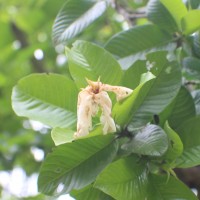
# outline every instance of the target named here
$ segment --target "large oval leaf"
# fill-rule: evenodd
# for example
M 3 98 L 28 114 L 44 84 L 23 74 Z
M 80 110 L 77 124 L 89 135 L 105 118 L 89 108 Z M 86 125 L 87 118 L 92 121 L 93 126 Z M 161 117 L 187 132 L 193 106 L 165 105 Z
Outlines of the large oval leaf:
M 169 12 L 174 19 L 179 28 L 179 30 L 182 30 L 181 23 L 182 18 L 188 13 L 187 9 L 182 0 L 160 0 L 160 1 L 165 7 Z
M 181 167 L 184 168 L 196 166 L 200 164 L 200 130 L 200 116 L 196 117 L 195 117 L 183 123 L 182 126 L 179 127 L 177 131 L 180 137 L 183 142 L 184 148 L 183 154 L 177 159 L 176 163 L 177 167 Z
M 92 137 L 78 140 L 71 143 L 67 143 L 59 146 L 55 148 L 53 152 L 47 156 L 46 160 L 43 163 L 40 172 L 38 181 L 39 191 L 45 194 L 50 195 L 59 195 L 63 193 L 67 193 L 74 189 L 80 189 L 88 185 L 93 182 L 98 174 L 112 161 L 116 154 L 118 146 L 116 141 L 113 135 L 101 136 Z
M 200 59 L 193 57 L 185 57 L 183 60 L 183 73 L 185 77 L 188 80 L 190 80 L 195 81 L 193 80 L 199 81 L 200 73 Z
M 53 28 L 53 40 L 55 44 L 64 43 L 78 34 L 86 28 L 94 21 L 104 13 L 108 5 L 109 0 L 102 0 L 98 1 L 92 0 L 68 0 L 58 14 L 55 20 Z
M 69 194 L 73 197 L 75 197 L 76 200 L 115 200 L 112 197 L 104 193 L 100 190 L 96 188 L 95 188 L 91 185 L 87 186 L 87 187 L 77 191 L 73 191 Z
M 157 156 L 161 156 L 165 153 L 168 148 L 168 139 L 166 134 L 163 129 L 162 130 L 159 126 L 153 125 L 147 125 L 147 126 L 139 130 L 134 136 L 128 143 L 122 145 L 122 148 L 127 151 L 135 153 L 140 155 Z
M 109 165 L 98 177 L 96 183 L 95 181 L 95 186 L 104 192 L 111 196 L 117 200 L 146 200 L 144 199 L 153 200 L 179 200 L 177 199 L 184 200 L 197 200 L 197 198 L 193 192 L 181 182 L 172 176 L 168 177 L 167 175 L 157 175 L 149 174 L 146 168 L 146 163 L 140 159 L 140 162 L 138 159 L 131 156 L 117 161 Z
M 18 83 L 13 89 L 12 96 L 12 104 L 13 108 L 17 115 L 29 118 L 43 123 L 52 127 L 68 127 L 75 128 L 76 120 L 76 105 L 78 92 L 76 86 L 73 81 L 64 76 L 53 74 L 34 74 L 21 79 Z
M 195 111 L 195 107 L 194 102 L 191 95 L 188 90 L 184 87 L 181 87 L 181 88 L 178 93 L 176 97 L 173 102 L 172 106 L 172 110 L 170 115 L 168 119 L 169 121 L 170 126 L 175 129 L 182 124 L 187 120 L 195 116 L 196 112 Z
M 152 119 L 154 115 L 159 115 L 160 112 L 165 109 L 166 106 L 174 99 L 178 92 L 181 85 L 181 74 L 179 65 L 175 61 L 169 62 L 166 58 L 166 52 L 155 52 L 148 55 L 147 54 L 147 58 L 149 62 L 151 67 L 151 72 L 157 77 L 151 82 L 153 83 L 143 91 L 143 98 L 137 100 L 136 104 L 138 104 L 137 111 L 135 112 L 131 122 L 129 125 L 130 130 L 144 125 Z
M 147 10 L 147 14 L 149 19 L 160 27 L 160 28 L 165 29 L 165 31 L 171 32 L 172 33 L 178 30 L 178 27 L 174 19 L 170 13 L 167 9 L 160 1 L 161 0 L 150 0 L 148 4 Z
M 70 72 L 73 78 L 79 87 L 85 87 L 87 84 L 85 79 L 86 77 L 92 80 L 96 81 L 100 77 L 101 81 L 108 84 L 115 85 L 119 84 L 121 80 L 122 75 L 122 71 L 119 64 L 114 58 L 111 54 L 104 49 L 92 43 L 84 41 L 76 41 L 73 45 L 73 47 L 68 54 L 69 62 L 69 66 Z
M 147 190 L 146 191 L 148 184 L 148 174 L 146 166 L 146 164 L 144 161 L 140 162 L 138 157 L 137 157 L 130 156 L 123 159 L 121 159 L 109 165 L 98 177 L 96 183 L 95 181 L 95 186 L 107 194 L 113 197 L 114 199 L 119 200 L 140 200 L 145 199 Z
M 200 10 L 193 10 L 189 12 L 188 11 L 187 15 L 185 15 L 182 19 L 181 23 L 183 32 L 184 34 L 188 35 L 195 32 L 196 31 L 200 28 Z
M 117 56 L 119 58 L 124 58 L 143 51 L 169 43 L 172 39 L 172 37 L 168 34 L 161 31 L 158 27 L 159 26 L 148 24 L 150 25 L 137 26 L 130 29 L 126 31 L 119 33 L 111 38 L 106 45 L 105 48 L 113 54 Z

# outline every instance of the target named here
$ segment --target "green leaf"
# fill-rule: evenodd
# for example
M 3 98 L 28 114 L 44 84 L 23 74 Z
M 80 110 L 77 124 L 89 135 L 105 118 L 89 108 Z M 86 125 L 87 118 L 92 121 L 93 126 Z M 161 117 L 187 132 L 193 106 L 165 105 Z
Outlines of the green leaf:
M 133 117 L 129 125 L 129 129 L 133 129 L 144 125 L 151 120 L 154 115 L 159 115 L 174 98 L 179 90 L 181 83 L 181 74 L 180 69 L 178 64 L 174 61 L 169 62 L 166 58 L 166 52 L 155 52 L 148 55 L 147 56 L 151 70 L 151 71 L 156 77 L 152 82 L 147 88 L 143 90 L 143 98 L 139 98 L 136 100 L 140 102 L 135 102 L 138 106 L 136 112 Z
M 186 121 L 177 129 L 177 133 L 178 133 L 182 141 L 184 146 L 184 150 L 188 148 L 194 147 L 195 146 L 199 146 L 200 144 L 200 136 L 199 132 L 200 128 L 200 116 L 199 116 L 192 118 Z
M 73 130 L 72 130 L 65 128 L 61 128 L 57 127 L 53 129 L 52 128 L 51 135 L 51 136 L 56 146 L 62 144 L 71 142 L 75 139 L 74 138 L 73 136 L 75 131 Z
M 119 160 L 109 165 L 98 177 L 96 182 L 94 186 L 111 196 L 117 200 L 142 200 L 146 199 L 151 200 L 173 200 L 177 199 L 186 200 L 197 200 L 197 198 L 192 191 L 181 182 L 172 176 L 168 177 L 167 175 L 157 175 L 149 174 L 146 167 L 147 163 L 135 157 L 131 156 Z
M 194 54 L 199 58 L 200 58 L 200 39 L 199 32 L 195 32 L 197 33 L 193 34 L 193 44 L 192 45 Z
M 174 19 L 179 28 L 180 31 L 181 29 L 181 21 L 184 16 L 188 13 L 187 9 L 182 0 L 160 0 L 160 1 L 166 8 Z
M 98 177 L 96 181 L 94 186 L 112 197 L 117 200 L 134 200 L 132 199 L 140 200 L 145 199 L 148 183 L 148 173 L 146 167 L 146 162 L 144 161 L 140 161 L 139 163 L 139 158 L 137 157 L 130 156 L 123 159 L 121 159 L 109 165 Z
M 172 37 L 168 34 L 161 31 L 158 26 L 149 24 L 148 25 L 138 26 L 132 28 L 128 30 L 121 32 L 116 35 L 113 36 L 107 43 L 105 47 L 106 49 L 119 58 L 122 58 L 130 56 L 137 53 L 140 53 L 146 50 L 150 50 L 150 49 L 164 45 L 172 41 Z
M 177 132 L 179 135 L 182 141 L 184 146 L 184 150 L 182 155 L 178 158 L 176 162 L 176 166 L 179 167 L 183 168 L 192 167 L 196 166 L 200 164 L 200 137 L 199 133 L 200 127 L 200 116 L 198 116 L 188 120 L 181 125 L 178 129 Z
M 122 85 L 129 88 L 135 89 L 139 84 L 141 79 L 141 75 L 145 73 L 146 71 L 147 73 L 146 62 L 147 61 L 142 61 L 140 60 L 138 61 L 131 66 L 130 67 L 130 68 L 125 71 L 122 81 Z
M 151 87 L 151 86 L 153 82 L 154 76 L 149 72 L 146 80 L 142 82 L 139 86 L 135 88 L 130 96 L 122 101 L 118 102 L 114 105 L 112 113 L 115 121 L 117 124 L 123 127 L 128 124 L 131 119 L 139 106 L 140 106 L 142 101 L 145 97 L 149 87 Z
M 78 92 L 76 86 L 73 81 L 63 76 L 55 74 L 34 74 L 21 79 L 18 83 L 13 89 L 12 96 L 12 104 L 13 108 L 17 115 L 30 118 L 34 120 L 39 121 L 52 127 L 68 127 L 75 128 L 76 120 L 76 105 Z
M 200 75 L 200 59 L 193 57 L 185 57 L 183 60 L 183 73 L 187 80 L 193 80 L 191 81 L 197 80 L 198 82 Z
M 85 79 L 86 77 L 92 80 L 97 81 L 98 77 L 100 77 L 102 82 L 107 84 L 116 85 L 120 83 L 122 76 L 122 71 L 119 64 L 109 52 L 98 46 L 89 42 L 83 41 L 77 41 L 73 44 L 73 48 L 71 50 L 68 55 L 69 59 L 69 66 L 70 72 L 73 78 L 79 87 L 84 87 L 87 85 Z
M 122 145 L 122 149 L 141 155 L 156 156 L 161 156 L 165 153 L 168 148 L 168 139 L 166 134 L 163 129 L 162 130 L 159 126 L 153 125 L 148 125 L 136 132 L 133 137 L 129 142 Z
M 181 24 L 183 32 L 186 35 L 188 35 L 193 33 L 199 29 L 200 29 L 200 10 L 192 10 L 188 12 L 182 19 Z
M 73 197 L 75 197 L 76 200 L 114 200 L 114 199 L 101 191 L 95 188 L 91 185 L 90 185 L 85 188 L 77 191 L 73 191 L 69 194 Z
M 193 92 L 191 93 L 194 100 L 196 110 L 196 114 L 199 115 L 200 115 L 200 90 L 193 90 L 195 91 L 191 91 Z
M 167 9 L 160 1 L 161 0 L 150 0 L 148 4 L 147 10 L 147 14 L 150 21 L 151 21 L 166 31 L 173 33 L 173 32 L 178 31 L 178 27 L 174 19 L 170 13 Z
M 183 150 L 183 145 L 181 140 L 178 134 L 172 129 L 171 128 L 168 123 L 169 122 L 166 122 L 164 128 L 166 134 L 167 134 L 169 142 L 168 140 L 168 142 L 169 146 L 167 151 L 164 156 L 164 159 L 169 161 L 170 162 L 174 161 L 174 160 L 182 154 Z
M 117 143 L 113 135 L 109 135 L 105 136 L 101 135 L 102 136 L 91 137 L 82 139 L 69 143 L 63 144 L 54 149 L 54 151 L 50 154 L 47 157 L 43 163 L 40 172 L 38 182 L 39 191 L 45 194 L 50 195 L 58 195 L 69 192 L 73 189 L 80 189 L 88 185 L 93 182 L 98 174 L 112 161 L 116 154 L 118 147 Z
M 172 176 L 168 177 L 167 175 L 150 175 L 149 178 L 149 187 L 147 199 L 150 200 L 198 200 L 198 199 L 192 191 L 185 185 L 180 181 Z
M 191 95 L 188 90 L 184 87 L 181 87 L 181 88 L 178 93 L 178 94 L 175 99 L 172 106 L 173 108 L 171 113 L 168 119 L 169 121 L 170 126 L 174 129 L 176 129 L 187 120 L 195 116 L 195 107 L 194 102 Z
M 52 37 L 55 44 L 63 43 L 67 43 L 68 40 L 74 37 L 81 32 L 97 19 L 104 13 L 107 8 L 109 4 L 107 0 L 102 0 L 98 1 L 92 0 L 68 0 L 58 14 L 55 20 L 53 27 L 53 33 Z

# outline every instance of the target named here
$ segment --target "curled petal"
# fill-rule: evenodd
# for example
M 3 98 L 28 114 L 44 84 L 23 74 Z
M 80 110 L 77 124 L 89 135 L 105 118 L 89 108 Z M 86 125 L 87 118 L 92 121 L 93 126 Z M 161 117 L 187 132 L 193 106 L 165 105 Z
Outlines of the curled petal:
M 106 84 L 105 84 L 102 86 L 103 90 L 113 92 L 116 94 L 117 101 L 119 101 L 125 98 L 131 94 L 133 90 L 129 88 L 120 86 L 113 86 Z

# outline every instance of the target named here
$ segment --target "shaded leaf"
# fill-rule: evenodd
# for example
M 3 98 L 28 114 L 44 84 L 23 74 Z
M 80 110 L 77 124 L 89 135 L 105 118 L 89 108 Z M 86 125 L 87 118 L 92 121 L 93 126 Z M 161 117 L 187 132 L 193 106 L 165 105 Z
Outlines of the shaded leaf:
M 93 182 L 98 174 L 112 161 L 116 154 L 118 146 L 115 140 L 113 140 L 114 136 L 113 135 L 101 136 L 92 137 L 78 140 L 73 142 L 60 145 L 50 154 L 47 157 L 43 163 L 39 174 L 38 183 L 39 191 L 45 194 L 50 195 L 58 195 L 69 192 L 73 189 L 80 189 L 88 185 Z
M 122 71 L 119 64 L 118 63 L 111 54 L 102 48 L 96 45 L 89 42 L 83 41 L 76 41 L 73 45 L 73 47 L 69 53 L 68 55 L 69 59 L 69 66 L 70 72 L 73 78 L 79 87 L 84 87 L 87 85 L 85 79 L 86 77 L 92 80 L 96 81 L 100 77 L 102 82 L 107 84 L 116 85 L 120 83 L 122 75 Z
M 196 114 L 199 115 L 200 115 L 200 90 L 193 90 L 195 91 L 191 91 L 193 92 L 191 93 L 194 100 L 196 110 Z
M 76 200 L 114 200 L 114 199 L 101 191 L 96 188 L 95 188 L 91 185 L 90 185 L 85 188 L 77 191 L 72 191 L 70 194 L 71 196 L 76 198 Z
M 187 80 L 194 80 L 192 81 L 197 80 L 198 82 L 200 75 L 200 59 L 193 57 L 185 57 L 183 60 L 183 73 Z
M 158 27 L 159 26 L 148 24 L 150 25 L 137 26 L 125 31 L 121 32 L 116 35 L 113 36 L 107 43 L 105 47 L 106 49 L 119 58 L 122 58 L 130 56 L 137 53 L 142 52 L 146 50 L 150 50 L 151 48 L 158 47 L 165 44 L 169 43 L 172 39 L 172 37 L 168 34 L 161 31 Z
M 58 14 L 55 20 L 53 28 L 53 33 L 52 37 L 55 44 L 63 43 L 67 43 L 67 39 L 68 40 L 74 37 L 81 32 L 86 28 L 94 21 L 98 18 L 104 13 L 107 8 L 108 4 L 107 0 L 94 1 L 96 0 L 68 0 Z
M 139 162 L 139 161 L 138 157 L 130 156 L 123 159 L 121 159 L 109 165 L 98 177 L 96 181 L 94 186 L 112 197 L 117 200 L 122 200 L 145 199 L 148 183 L 148 174 L 145 161 Z
M 74 128 L 76 123 L 76 105 L 78 92 L 76 87 L 73 81 L 63 76 L 55 74 L 34 74 L 21 79 L 18 83 L 13 89 L 12 96 L 12 104 L 13 108 L 17 115 L 29 118 L 43 123 L 52 127 L 69 127 Z
M 168 177 L 167 175 L 153 175 L 153 174 L 149 176 L 149 186 L 148 195 L 147 199 L 150 200 L 179 200 L 177 199 L 184 200 L 198 200 L 198 199 L 192 191 L 185 185 L 180 181 L 172 176 Z
M 200 10 L 192 10 L 188 12 L 182 19 L 181 23 L 182 29 L 184 34 L 188 35 L 193 33 L 199 29 L 200 29 Z
M 188 90 L 184 87 L 181 87 L 178 94 L 173 103 L 172 107 L 172 111 L 168 119 L 169 121 L 170 126 L 175 129 L 181 125 L 182 124 L 187 120 L 195 116 L 195 106 L 191 95 Z
M 162 130 L 159 126 L 153 125 L 148 125 L 146 126 L 138 131 L 138 132 L 134 134 L 133 138 L 127 143 L 123 145 L 122 144 L 122 148 L 126 150 L 140 155 L 157 156 L 161 156 L 165 153 L 168 148 L 168 139 L 166 134 L 163 129 Z

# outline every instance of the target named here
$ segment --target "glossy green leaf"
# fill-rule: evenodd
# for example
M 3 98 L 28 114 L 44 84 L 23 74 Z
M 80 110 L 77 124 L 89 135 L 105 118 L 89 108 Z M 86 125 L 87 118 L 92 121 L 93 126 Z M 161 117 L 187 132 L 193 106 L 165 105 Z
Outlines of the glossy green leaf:
M 97 81 L 100 76 L 101 82 L 113 85 L 117 85 L 120 83 L 122 76 L 122 71 L 119 64 L 114 58 L 111 54 L 104 49 L 96 45 L 89 42 L 83 41 L 76 41 L 73 45 L 73 47 L 69 53 L 68 55 L 69 61 L 69 66 L 70 72 L 73 78 L 79 87 L 84 87 L 87 85 L 85 79 L 86 77 L 94 81 Z
M 95 188 L 91 185 L 90 185 L 85 188 L 77 191 L 73 191 L 69 194 L 77 200 L 114 200 L 113 198 L 106 194 L 96 188 Z
M 161 28 L 166 30 L 164 31 L 172 32 L 172 33 L 178 30 L 178 26 L 175 21 L 171 14 L 170 13 L 167 9 L 161 2 L 160 0 L 150 0 L 148 4 L 147 10 L 147 14 L 150 21 L 151 21 L 160 27 Z
M 160 1 L 165 7 L 169 12 L 176 22 L 176 23 L 178 26 L 181 31 L 181 21 L 184 16 L 188 13 L 187 9 L 182 0 L 160 0 Z
M 121 32 L 116 35 L 113 36 L 107 43 L 105 47 L 106 49 L 119 58 L 122 58 L 130 56 L 134 54 L 142 52 L 163 45 L 165 45 L 171 41 L 172 41 L 172 37 L 168 34 L 161 31 L 158 26 L 150 24 L 149 25 L 137 26 L 125 31 Z
M 141 99 L 138 98 L 138 105 L 137 110 L 133 117 L 129 126 L 130 130 L 144 125 L 152 119 L 154 115 L 157 115 L 165 109 L 167 105 L 171 103 L 171 102 L 177 94 L 179 90 L 181 83 L 181 74 L 180 69 L 178 64 L 174 61 L 169 62 L 166 58 L 166 52 L 155 52 L 148 55 L 147 56 L 147 57 L 151 71 L 156 77 L 152 82 L 151 85 L 144 90 L 144 97 Z
M 197 198 L 192 191 L 188 188 L 181 182 L 172 176 L 168 177 L 167 175 L 157 175 L 149 174 L 145 167 L 146 163 L 140 159 L 140 161 L 135 157 L 131 156 L 119 160 L 109 165 L 98 177 L 96 182 L 94 186 L 111 196 L 117 200 L 134 200 L 132 199 L 141 200 L 147 199 L 150 200 L 173 200 L 177 199 L 186 200 L 197 200 Z
M 58 14 L 55 20 L 53 28 L 53 33 L 52 37 L 55 44 L 63 43 L 67 43 L 68 40 L 74 37 L 81 32 L 97 19 L 104 13 L 107 8 L 108 4 L 109 4 L 107 0 L 102 0 L 98 1 L 92 0 L 68 0 Z
M 181 140 L 178 134 L 172 129 L 171 128 L 168 123 L 169 122 L 166 122 L 164 128 L 165 132 L 167 135 L 169 141 L 168 142 L 169 146 L 167 151 L 164 156 L 164 159 L 170 162 L 171 162 L 181 155 L 183 151 L 183 145 Z
M 199 132 L 200 128 L 200 116 L 199 116 L 192 118 L 186 121 L 177 129 L 177 133 L 178 133 L 182 141 L 184 146 L 184 150 L 188 148 L 189 148 L 200 145 L 200 136 Z
M 193 57 L 185 57 L 183 60 L 183 70 L 184 76 L 185 76 L 187 80 L 193 80 L 191 81 L 197 80 L 198 82 L 200 75 L 200 59 Z
M 195 91 L 191 91 L 193 92 L 191 93 L 194 100 L 196 110 L 196 114 L 199 115 L 200 115 L 200 90 L 193 90 Z
M 148 182 L 148 173 L 146 167 L 146 163 L 143 161 L 139 162 L 139 158 L 131 156 L 121 159 L 109 165 L 98 177 L 96 181 L 94 186 L 112 197 L 117 200 L 125 200 L 123 199 L 130 200 L 137 199 L 137 200 L 141 199 L 145 199 L 147 190 Z
M 103 135 L 99 136 L 93 137 L 77 140 L 71 143 L 63 144 L 54 149 L 54 151 L 50 154 L 47 157 L 43 163 L 40 172 L 38 182 L 39 191 L 45 194 L 50 195 L 58 195 L 69 192 L 73 189 L 80 189 L 88 185 L 93 182 L 98 174 L 112 161 L 116 154 L 118 147 L 117 143 L 114 139 L 114 135 L 110 135 L 104 136 Z
M 71 142 L 75 139 L 74 138 L 73 136 L 75 131 L 73 130 L 72 130 L 65 128 L 61 128 L 57 127 L 53 129 L 52 128 L 51 135 L 51 136 L 56 146 L 62 144 Z
M 69 127 L 74 128 L 76 123 L 76 105 L 78 92 L 76 87 L 73 81 L 69 79 L 64 76 L 53 74 L 34 74 L 21 79 L 18 83 L 13 89 L 12 96 L 12 104 L 13 108 L 17 115 L 30 118 L 34 120 L 39 121 L 52 127 Z
M 133 137 L 129 142 L 122 145 L 122 149 L 141 155 L 156 156 L 161 156 L 165 153 L 168 148 L 168 139 L 166 134 L 163 129 L 162 130 L 159 126 L 153 125 L 148 125 L 136 132 Z
M 200 39 L 199 32 L 195 32 L 197 33 L 193 34 L 193 42 L 192 46 L 195 57 L 196 55 L 199 59 L 200 57 Z
M 179 168 L 188 168 L 200 165 L 200 144 L 199 146 L 195 146 L 190 148 L 187 148 L 187 149 L 183 151 L 183 153 L 176 161 L 176 167 Z
M 147 72 L 146 63 L 146 61 L 142 61 L 140 60 L 138 61 L 131 66 L 130 67 L 130 68 L 125 71 L 122 81 L 123 86 L 133 89 L 135 89 L 139 84 L 141 80 L 141 76 L 142 74 Z
M 182 155 L 178 158 L 176 162 L 176 166 L 179 167 L 183 168 L 192 167 L 196 166 L 200 164 L 200 136 L 199 132 L 200 128 L 200 116 L 198 116 L 186 121 L 178 128 L 177 132 L 179 135 L 182 141 L 184 146 L 184 150 Z
M 199 29 L 200 29 L 200 10 L 192 10 L 188 12 L 182 19 L 181 24 L 183 32 L 186 35 L 188 35 L 193 33 Z
M 118 102 L 114 105 L 112 113 L 115 121 L 117 124 L 123 127 L 125 126 L 123 125 L 127 125 L 132 118 L 137 109 L 141 104 L 141 103 L 144 99 L 148 90 L 148 88 L 150 88 L 153 82 L 154 76 L 150 73 L 148 73 L 149 75 L 146 80 L 139 85 L 139 86 L 134 89 L 131 95 L 122 101 Z
M 149 187 L 147 199 L 150 200 L 198 200 L 198 199 L 192 191 L 185 185 L 180 181 L 174 177 L 172 176 L 168 177 L 167 175 L 150 175 L 149 178 Z
M 191 95 L 188 90 L 184 87 L 181 87 L 181 88 L 174 101 L 172 107 L 172 111 L 168 119 L 169 121 L 170 126 L 175 129 L 181 125 L 184 121 L 189 119 L 190 118 L 194 117 L 196 113 L 195 110 L 195 106 Z

